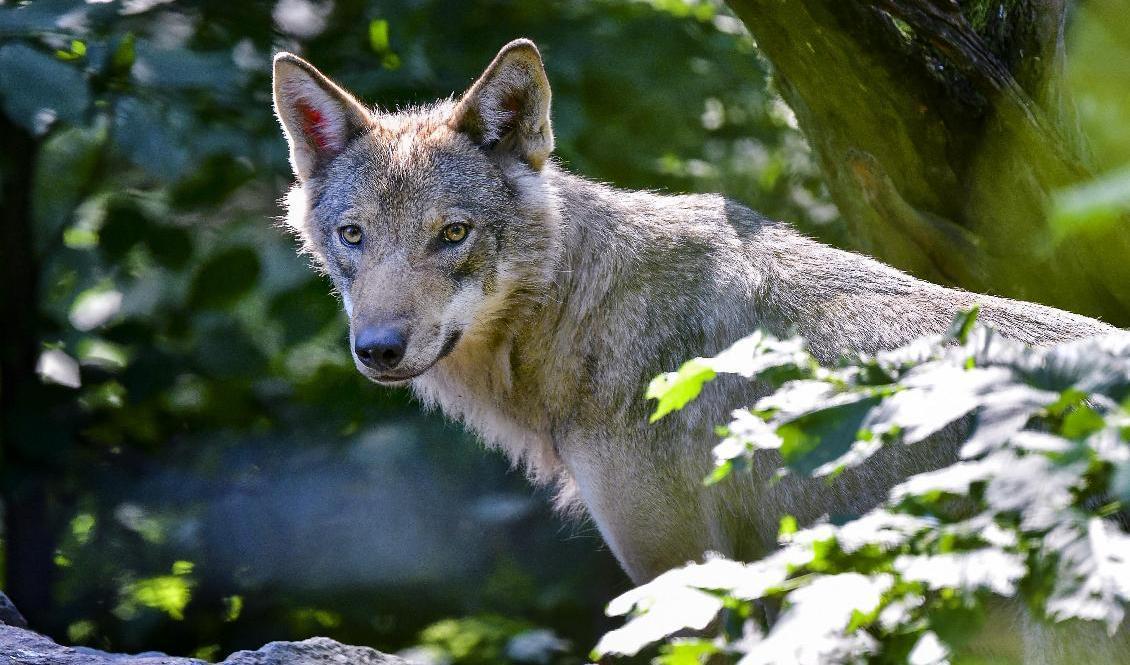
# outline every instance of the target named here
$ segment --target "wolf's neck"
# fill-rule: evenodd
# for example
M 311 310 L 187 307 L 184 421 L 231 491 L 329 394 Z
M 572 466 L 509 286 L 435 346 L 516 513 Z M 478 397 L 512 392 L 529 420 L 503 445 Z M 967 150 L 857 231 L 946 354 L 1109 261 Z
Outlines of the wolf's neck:
M 545 174 L 559 202 L 563 232 L 559 277 L 544 302 L 545 314 L 530 330 L 539 339 L 553 338 L 560 348 L 556 350 L 574 360 L 576 371 L 590 376 L 584 385 L 599 383 L 602 374 L 630 375 L 638 382 L 622 389 L 640 392 L 648 380 L 660 372 L 671 370 L 691 357 L 719 352 L 758 326 L 763 313 L 764 280 L 770 259 L 759 238 L 772 224 L 746 208 L 730 204 L 718 195 L 659 195 L 651 192 L 619 190 L 554 169 Z M 639 397 L 634 394 L 611 397 L 601 407 L 612 407 L 618 400 Z
M 619 318 L 610 324 L 619 330 L 645 324 L 630 319 L 649 313 L 657 318 L 636 332 L 694 332 L 680 329 L 680 322 L 666 319 L 665 313 L 683 320 L 688 315 L 678 309 L 679 303 L 698 305 L 730 295 L 744 302 L 723 303 L 724 310 L 707 312 L 720 315 L 719 326 L 737 318 L 748 324 L 749 303 L 758 296 L 772 257 L 761 237 L 777 226 L 745 207 L 730 203 L 718 195 L 663 195 L 647 191 L 619 190 L 547 166 L 546 178 L 552 186 L 560 207 L 562 231 L 561 276 L 556 297 L 564 302 L 575 321 L 577 316 L 607 320 L 596 313 L 615 313 Z M 704 348 L 689 350 L 687 358 L 703 353 Z
M 549 309 L 565 306 L 573 317 L 588 315 L 588 309 L 607 303 L 607 298 L 632 276 L 625 273 L 641 254 L 641 246 L 647 242 L 642 229 L 635 229 L 649 214 L 655 196 L 649 193 L 620 190 L 585 179 L 548 164 L 545 175 L 558 203 L 562 232 L 559 276 L 545 305 Z

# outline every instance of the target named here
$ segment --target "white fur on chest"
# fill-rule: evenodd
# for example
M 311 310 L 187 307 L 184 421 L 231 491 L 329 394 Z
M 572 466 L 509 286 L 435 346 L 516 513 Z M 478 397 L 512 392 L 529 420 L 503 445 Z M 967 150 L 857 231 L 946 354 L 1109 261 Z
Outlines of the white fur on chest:
M 509 369 L 509 348 L 501 348 L 486 356 L 495 359 L 493 363 L 481 361 L 473 365 L 465 360 L 470 353 L 455 357 L 414 380 L 411 387 L 426 406 L 438 406 L 448 417 L 461 422 L 478 435 L 487 446 L 502 450 L 512 462 L 525 467 L 531 479 L 541 484 L 555 482 L 563 469 L 555 451 L 548 424 L 529 417 L 519 417 L 514 408 L 514 390 Z

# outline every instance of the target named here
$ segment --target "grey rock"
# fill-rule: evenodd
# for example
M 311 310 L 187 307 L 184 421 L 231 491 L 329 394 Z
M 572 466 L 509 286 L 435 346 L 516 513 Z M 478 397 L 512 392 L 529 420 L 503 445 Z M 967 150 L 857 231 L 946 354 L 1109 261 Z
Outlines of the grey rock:
M 395 656 L 386 655 L 371 648 L 345 645 L 324 637 L 316 637 L 298 642 L 272 642 L 256 651 L 240 651 L 232 654 L 220 665 L 326 665 L 330 664 L 351 665 L 409 665 L 409 661 Z
M 48 638 L 25 629 L 3 624 L 0 628 L 0 664 L 7 665 L 208 665 L 200 659 L 175 657 L 153 652 L 135 655 L 115 654 L 88 648 L 72 648 L 59 645 Z M 234 653 L 218 665 L 410 665 L 410 661 L 381 653 L 371 648 L 345 645 L 324 637 L 317 637 L 298 642 L 272 642 L 255 651 L 241 651 Z
M 26 620 L 7 596 L 2 592 L 0 592 L 0 624 L 24 628 L 28 626 Z

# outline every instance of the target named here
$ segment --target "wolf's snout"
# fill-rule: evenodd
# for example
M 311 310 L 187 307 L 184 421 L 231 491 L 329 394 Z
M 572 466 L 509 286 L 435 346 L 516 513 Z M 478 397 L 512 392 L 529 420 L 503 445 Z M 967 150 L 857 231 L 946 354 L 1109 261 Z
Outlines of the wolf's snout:
M 374 370 L 383 371 L 394 369 L 404 357 L 407 345 L 406 335 L 402 327 L 391 325 L 372 325 L 360 329 L 355 336 L 354 350 L 357 357 L 364 365 Z

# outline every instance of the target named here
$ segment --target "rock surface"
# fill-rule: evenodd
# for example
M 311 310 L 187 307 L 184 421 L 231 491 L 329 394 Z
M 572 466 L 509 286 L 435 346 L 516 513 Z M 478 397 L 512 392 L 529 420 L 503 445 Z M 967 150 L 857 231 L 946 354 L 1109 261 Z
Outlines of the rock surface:
M 28 628 L 26 620 L 6 595 L 0 592 L 0 624 L 4 624 L 21 628 Z
M 84 647 L 64 647 L 46 637 L 16 625 L 23 622 L 23 618 L 6 597 L 0 594 L 0 665 L 207 665 L 206 661 L 193 658 L 174 657 L 154 652 L 131 655 L 109 653 Z M 272 642 L 255 651 L 237 651 L 219 665 L 410 665 L 409 661 L 381 653 L 371 648 L 345 645 L 324 637 L 317 637 L 298 642 Z

